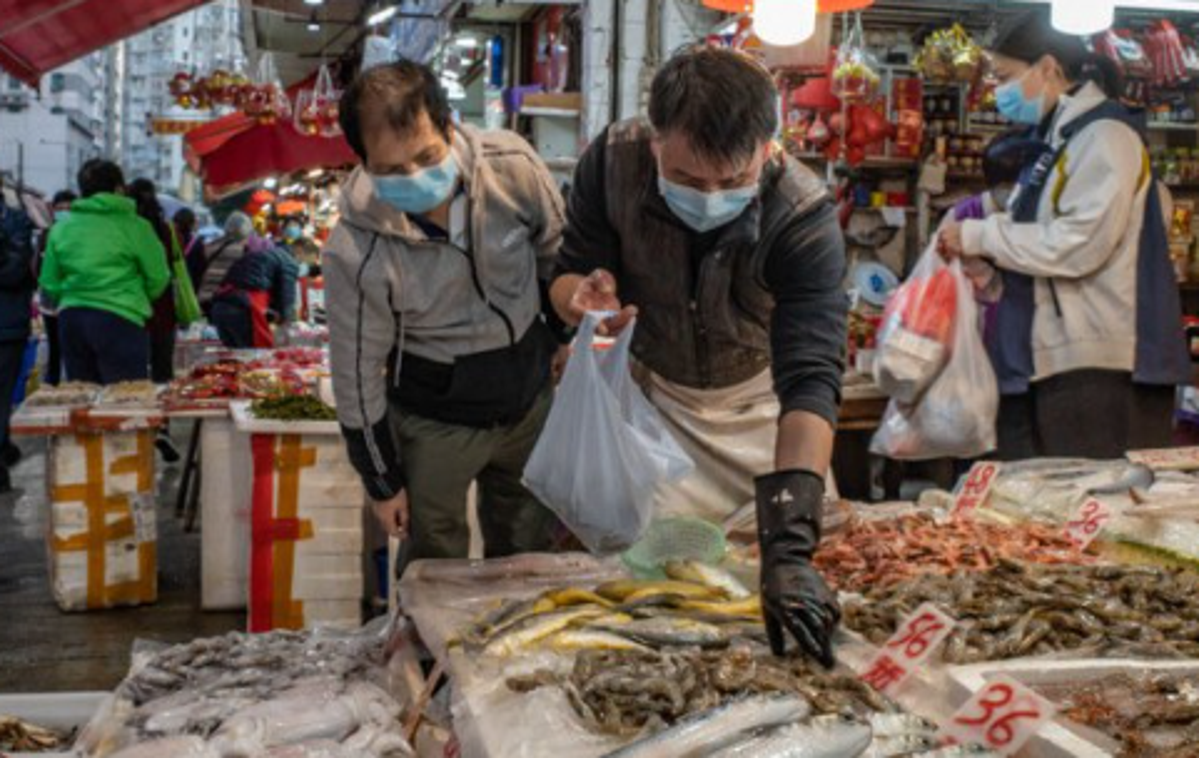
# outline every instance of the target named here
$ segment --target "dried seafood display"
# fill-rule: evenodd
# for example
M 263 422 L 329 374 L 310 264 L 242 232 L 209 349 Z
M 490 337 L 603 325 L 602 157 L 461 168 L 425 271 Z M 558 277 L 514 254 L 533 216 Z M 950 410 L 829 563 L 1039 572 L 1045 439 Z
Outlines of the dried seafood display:
M 1034 685 L 1036 689 L 1058 705 L 1063 717 L 1101 732 L 1121 745 L 1118 755 L 1122 758 L 1185 758 L 1199 755 L 1199 677 L 1164 674 L 1129 675 L 1118 674 L 1082 683 Z
M 56 386 L 43 385 L 35 393 L 25 400 L 24 405 L 30 408 L 65 407 L 78 407 L 91 405 L 102 389 L 99 385 L 81 382 L 64 382 Z
M 157 404 L 158 396 L 158 387 L 150 381 L 126 381 L 106 386 L 101 392 L 96 405 L 108 408 L 142 408 L 153 407 Z
M 933 602 L 959 621 L 942 654 L 945 661 L 957 665 L 1071 651 L 1105 657 L 1124 655 L 1143 657 L 1199 657 L 1199 575 L 1186 571 L 1145 566 L 1030 566 L 1002 560 L 996 568 L 986 572 L 960 572 L 947 576 L 927 576 L 865 591 L 864 596 L 844 604 L 844 624 L 879 645 L 894 632 L 900 620 L 925 602 Z
M 1038 524 L 1007 526 L 964 520 L 938 520 L 928 513 L 911 513 L 892 519 L 857 519 L 844 532 L 825 540 L 814 562 L 831 584 L 843 590 L 853 591 L 894 584 L 924 574 L 948 574 L 958 571 L 985 571 L 1005 560 L 1050 564 L 1079 564 L 1090 560 L 1056 529 Z
M 0 751 L 33 753 L 64 750 L 70 745 L 72 737 L 68 735 L 30 723 L 14 716 L 0 714 Z

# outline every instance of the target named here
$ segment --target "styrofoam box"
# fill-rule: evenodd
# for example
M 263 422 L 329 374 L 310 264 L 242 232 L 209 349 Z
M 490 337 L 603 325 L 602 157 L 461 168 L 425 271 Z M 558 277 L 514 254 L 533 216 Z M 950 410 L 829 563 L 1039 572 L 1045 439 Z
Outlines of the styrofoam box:
M 1082 683 L 1118 674 L 1140 675 L 1163 674 L 1199 675 L 1199 661 L 1153 661 L 1124 659 L 1055 661 L 1040 659 L 1022 659 L 1012 661 L 986 663 L 948 668 L 948 672 L 955 699 L 964 702 L 995 676 L 1005 675 L 1031 686 L 1049 684 Z M 1061 716 L 1032 738 L 1019 754 L 1047 758 L 1112 758 L 1113 753 L 1089 741 L 1060 723 Z
M 106 692 L 70 692 L 60 693 L 0 694 L 0 714 L 15 716 L 32 724 L 50 729 L 68 731 L 83 728 L 98 710 L 101 704 L 110 694 Z M 14 758 L 71 758 L 71 751 L 34 753 L 14 752 L 5 754 Z
M 253 468 L 249 437 L 237 431 L 229 418 L 203 419 L 200 438 L 202 469 L 200 493 L 201 531 L 201 604 L 205 610 L 233 610 L 246 608 L 250 535 L 249 517 L 252 500 Z

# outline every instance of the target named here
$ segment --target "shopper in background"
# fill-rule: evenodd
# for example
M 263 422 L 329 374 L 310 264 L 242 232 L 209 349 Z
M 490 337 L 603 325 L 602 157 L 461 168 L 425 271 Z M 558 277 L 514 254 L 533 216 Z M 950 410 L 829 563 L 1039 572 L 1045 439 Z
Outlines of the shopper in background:
M 4 199 L 3 182 L 0 178 L 0 493 L 11 491 L 10 468 L 18 463 L 22 452 L 12 441 L 9 434 L 12 405 L 16 384 L 20 376 L 29 335 L 32 315 L 32 301 L 36 286 L 34 275 L 33 223 L 22 209 L 9 207 Z
M 198 283 L 197 273 L 203 265 L 204 257 L 203 253 L 204 247 L 202 238 L 196 234 L 197 219 L 195 213 L 189 208 L 184 207 L 179 209 L 172 218 L 171 222 L 192 282 Z
M 209 319 L 218 331 L 223 345 L 233 348 L 269 348 L 275 346 L 271 324 L 287 323 L 294 319 L 298 266 L 288 253 L 268 239 L 251 232 L 240 244 L 241 255 L 235 258 L 228 253 L 213 263 L 228 262 L 229 266 L 212 299 Z M 206 279 L 212 274 L 213 265 L 205 275 Z
M 229 269 L 245 254 L 245 243 L 254 232 L 254 224 L 249 216 L 241 212 L 234 212 L 225 220 L 224 233 L 221 237 L 204 246 L 203 250 L 198 252 L 200 259 L 194 270 L 190 271 L 200 305 L 205 313 L 209 313 L 213 299 L 228 273 Z
M 450 107 L 433 71 L 406 60 L 366 70 L 344 93 L 339 112 L 346 139 L 363 162 L 343 186 L 340 223 L 323 248 L 332 367 L 338 412 L 352 462 L 361 475 L 382 525 L 393 536 L 407 535 L 405 561 L 420 558 L 466 558 L 468 549 L 467 492 L 474 480 L 479 484 L 479 519 L 488 558 L 549 548 L 553 516 L 521 484 L 522 471 L 547 418 L 552 396 L 550 366 L 557 344 L 541 313 L 537 266 L 553 258 L 563 225 L 562 198 L 542 160 L 518 134 L 453 125 Z
M 43 291 L 60 305 L 59 327 L 67 379 L 104 384 L 148 378 L 149 344 L 144 326 L 153 312 L 152 303 L 168 289 L 170 278 L 164 250 L 152 226 L 137 215 L 135 201 L 125 196 L 125 181 L 119 166 L 96 158 L 84 164 L 77 177 L 83 198 L 72 203 L 70 216 L 52 227 L 39 280 Z
M 638 317 L 632 348 L 646 393 L 697 465 L 696 473 L 670 488 L 659 504 L 660 510 L 720 519 L 756 496 L 763 562 L 763 604 L 773 649 L 781 655 L 788 630 L 808 656 L 832 665 L 831 639 L 839 618 L 838 602 L 810 561 L 821 537 L 821 515 L 839 405 L 846 341 L 845 249 L 833 203 L 821 179 L 775 147 L 778 93 L 770 73 L 751 58 L 730 50 L 697 47 L 674 56 L 655 76 L 650 93 L 649 118 L 613 124 L 591 144 L 579 162 L 568 205 L 568 224 L 551 296 L 561 318 L 577 325 L 586 310 L 618 311 L 606 324 L 613 334 Z
M 174 352 L 177 324 L 174 298 L 172 290 L 169 286 L 153 303 L 153 314 L 146 324 L 150 342 L 151 381 L 160 384 L 167 384 L 174 379 Z M 169 271 L 173 259 L 181 253 L 173 228 L 168 222 L 158 200 L 155 185 L 149 179 L 135 179 L 128 187 L 129 196 L 135 201 L 138 214 L 151 225 L 164 251 L 164 259 Z
M 289 217 L 283 225 L 282 236 L 283 244 L 301 267 L 301 275 L 310 275 L 313 268 L 319 269 L 320 257 L 320 249 L 313 240 L 305 235 L 303 220 L 299 217 Z
M 941 232 L 942 253 L 948 257 L 985 258 L 1004 272 L 1004 294 L 998 310 L 993 358 L 1004 400 L 1000 415 L 1000 447 L 1003 458 L 1060 457 L 1119 458 L 1131 449 L 1170 445 L 1176 385 L 1190 380 L 1190 367 L 1181 330 L 1181 309 L 1156 190 L 1139 118 L 1118 103 L 1119 75 L 1111 61 L 1089 53 L 1080 39 L 1054 31 L 1045 13 L 1034 11 L 1011 19 L 1000 32 L 991 51 L 1000 85 L 997 94 L 999 111 L 1011 120 L 1029 127 L 1049 148 L 1030 173 L 1007 213 L 947 225 Z
M 45 294 L 44 290 L 39 290 L 37 303 L 47 344 L 47 367 L 44 382 L 54 387 L 60 383 L 62 374 L 62 357 L 58 325 L 58 305 L 53 299 Z M 69 215 L 71 205 L 77 198 L 76 194 L 69 190 L 62 190 L 53 195 L 52 206 L 54 217 L 54 224 L 64 221 Z M 48 239 L 48 235 L 42 239 L 35 269 L 35 275 L 40 276 Z

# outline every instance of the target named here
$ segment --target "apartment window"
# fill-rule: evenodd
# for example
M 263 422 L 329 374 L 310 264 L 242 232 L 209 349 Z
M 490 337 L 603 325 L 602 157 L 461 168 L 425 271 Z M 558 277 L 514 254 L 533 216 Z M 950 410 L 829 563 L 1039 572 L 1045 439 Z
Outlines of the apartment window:
M 14 77 L 9 76 L 8 79 L 8 89 L 11 91 L 20 91 L 22 84 L 19 80 Z
M 52 73 L 50 79 L 50 91 L 53 93 L 63 92 L 65 88 L 65 75 L 61 73 Z

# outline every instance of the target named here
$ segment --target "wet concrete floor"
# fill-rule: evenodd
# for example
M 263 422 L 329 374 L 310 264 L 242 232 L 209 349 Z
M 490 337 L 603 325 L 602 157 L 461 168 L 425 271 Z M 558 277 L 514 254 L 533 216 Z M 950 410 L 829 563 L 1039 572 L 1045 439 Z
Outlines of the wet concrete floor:
M 205 612 L 200 609 L 200 532 L 184 533 L 181 520 L 175 518 L 175 496 L 183 463 L 165 467 L 158 459 L 159 597 L 157 604 L 137 608 L 69 613 L 60 612 L 50 592 L 44 533 L 48 511 L 44 479 L 45 443 L 42 439 L 16 438 L 26 456 L 13 471 L 14 491 L 0 496 L 0 693 L 109 690 L 116 686 L 128 670 L 132 645 L 137 639 L 176 642 L 245 628 L 244 612 Z M 183 450 L 188 430 L 180 423 L 172 430 L 177 446 Z

